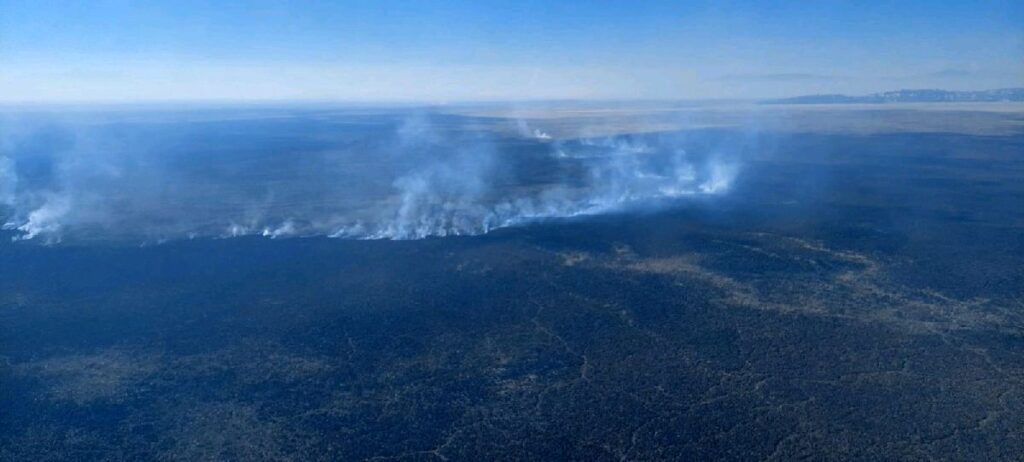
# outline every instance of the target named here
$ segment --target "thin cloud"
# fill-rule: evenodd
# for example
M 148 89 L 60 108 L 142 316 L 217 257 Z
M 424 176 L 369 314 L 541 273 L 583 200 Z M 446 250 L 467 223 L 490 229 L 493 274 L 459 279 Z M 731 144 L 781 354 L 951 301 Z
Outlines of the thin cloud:
M 836 76 L 831 75 L 808 73 L 751 73 L 749 74 L 728 74 L 722 76 L 718 79 L 724 81 L 745 82 L 824 82 L 837 80 Z

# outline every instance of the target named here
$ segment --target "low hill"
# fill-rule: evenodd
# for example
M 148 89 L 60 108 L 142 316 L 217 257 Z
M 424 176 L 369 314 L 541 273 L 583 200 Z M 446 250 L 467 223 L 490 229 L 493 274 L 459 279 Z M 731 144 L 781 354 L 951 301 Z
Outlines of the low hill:
M 954 102 L 1024 102 L 1024 88 L 1009 88 L 1003 89 L 976 91 L 952 91 L 933 89 L 899 90 L 859 96 L 851 96 L 839 94 L 808 95 L 789 98 L 776 99 L 763 101 L 762 104 L 826 104 L 859 103 L 876 104 L 889 103 Z

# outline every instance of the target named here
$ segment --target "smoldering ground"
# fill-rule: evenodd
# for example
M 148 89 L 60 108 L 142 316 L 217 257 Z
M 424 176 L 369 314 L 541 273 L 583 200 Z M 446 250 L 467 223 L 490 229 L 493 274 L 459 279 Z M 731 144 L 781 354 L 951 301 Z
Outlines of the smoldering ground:
M 357 239 L 404 239 L 485 233 L 493 229 L 543 220 L 675 204 L 693 197 L 726 194 L 742 165 L 739 154 L 729 146 L 687 147 L 685 134 L 551 137 L 543 128 L 525 122 L 450 115 L 428 110 L 379 112 L 357 111 L 239 109 L 214 111 L 123 112 L 102 118 L 46 115 L 4 116 L 0 156 L 0 203 L 4 225 L 17 239 L 51 243 L 72 240 L 126 240 L 150 243 L 183 238 L 258 235 L 273 237 L 321 235 Z M 495 128 L 504 123 L 520 128 L 507 133 Z

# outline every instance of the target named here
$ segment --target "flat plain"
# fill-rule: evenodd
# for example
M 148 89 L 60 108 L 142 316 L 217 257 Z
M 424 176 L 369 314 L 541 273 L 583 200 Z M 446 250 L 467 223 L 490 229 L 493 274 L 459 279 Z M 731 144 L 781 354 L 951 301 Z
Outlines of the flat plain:
M 520 156 L 519 176 L 543 175 L 527 154 L 590 138 L 675 146 L 696 153 L 724 152 L 739 163 L 739 173 L 727 193 L 588 216 L 545 219 L 475 235 L 403 240 L 362 240 L 311 236 L 276 239 L 258 237 L 172 239 L 160 244 L 10 241 L 16 232 L 4 231 L 0 251 L 0 460 L 1020 460 L 1024 446 L 1024 110 L 1020 105 L 963 105 L 752 107 L 744 105 L 662 106 L 650 104 L 435 108 L 429 114 L 460 130 L 492 132 L 498 156 Z M 360 145 L 327 137 L 296 148 L 287 137 L 307 135 L 290 121 L 344 120 L 352 114 L 319 108 L 290 110 L 288 119 L 217 115 L 181 129 L 261 135 L 280 144 L 260 157 Z M 244 162 L 251 145 L 235 146 L 227 137 L 203 138 L 232 162 Z

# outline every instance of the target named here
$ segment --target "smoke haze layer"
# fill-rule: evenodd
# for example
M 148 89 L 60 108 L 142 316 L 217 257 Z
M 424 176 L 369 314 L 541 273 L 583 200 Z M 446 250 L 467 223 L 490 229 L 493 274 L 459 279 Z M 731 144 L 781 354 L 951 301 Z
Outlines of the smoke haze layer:
M 258 235 L 274 237 L 321 235 L 357 239 L 415 239 L 433 236 L 472 235 L 533 221 L 673 204 L 688 197 L 726 193 L 738 171 L 739 163 L 729 150 L 711 146 L 694 153 L 681 135 L 555 136 L 522 120 L 464 117 L 427 111 L 387 112 L 304 110 L 187 111 L 127 112 L 56 117 L 52 114 L 5 115 L 0 146 L 0 211 L 4 228 L 15 232 L 15 239 L 53 243 L 65 240 L 135 240 L 148 243 L 183 238 Z

